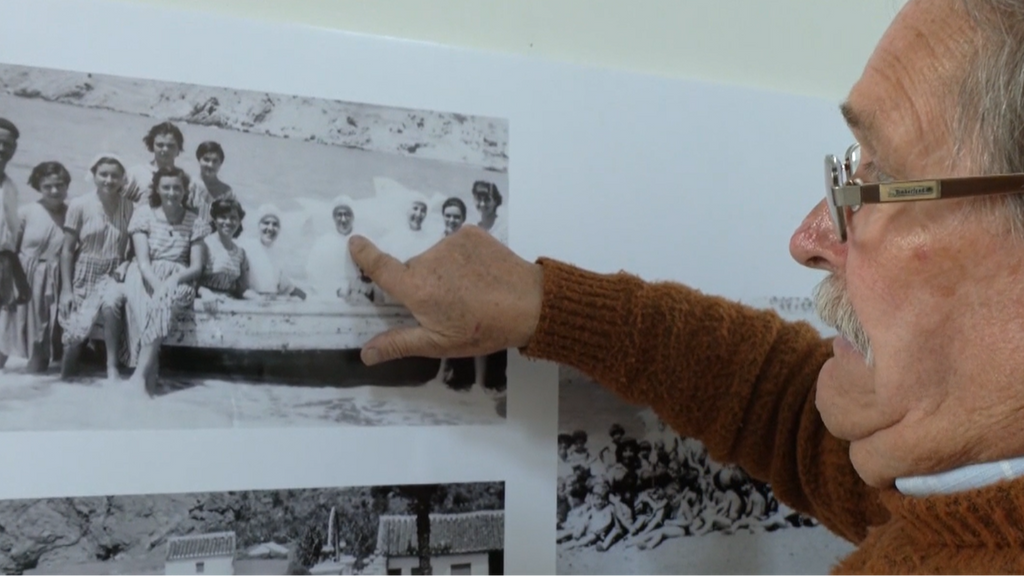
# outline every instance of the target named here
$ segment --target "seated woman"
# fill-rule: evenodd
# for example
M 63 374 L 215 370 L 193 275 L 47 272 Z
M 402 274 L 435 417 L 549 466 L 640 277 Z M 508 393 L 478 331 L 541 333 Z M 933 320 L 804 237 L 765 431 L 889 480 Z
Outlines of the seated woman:
M 198 220 L 197 213 L 185 207 L 184 202 L 189 185 L 189 176 L 179 168 L 160 168 L 154 173 L 152 187 L 154 191 L 147 204 L 138 206 L 129 226 L 135 255 L 118 290 L 112 290 L 105 307 L 117 311 L 124 309 L 126 336 L 121 355 L 126 363 L 135 368 L 131 381 L 142 386 L 151 397 L 157 392 L 158 352 L 163 339 L 170 332 L 175 314 L 193 305 L 196 291 L 195 284 L 203 269 L 204 259 L 203 239 L 209 232 L 209 224 Z
M 361 272 L 354 262 L 348 248 L 348 241 L 356 229 L 355 201 L 347 195 L 339 195 L 332 204 L 332 217 L 335 229 L 327 232 L 318 238 L 311 248 L 306 263 L 307 279 L 319 299 L 340 298 L 350 303 L 358 304 L 370 302 L 373 293 L 372 284 Z
M 15 232 L 15 242 L 20 263 L 30 289 L 30 301 L 24 304 L 0 308 L 0 368 L 4 367 L 9 355 L 28 359 L 28 370 L 32 372 L 45 372 L 52 360 L 60 358 L 60 329 L 57 316 L 58 302 L 60 253 L 64 238 L 63 228 L 67 207 L 65 201 L 72 176 L 60 162 L 48 161 L 35 165 L 28 180 L 29 185 L 40 194 L 39 200 L 22 206 L 18 212 L 19 227 Z
M 102 305 L 108 290 L 117 288 L 116 275 L 123 270 L 130 248 L 129 224 L 134 213 L 134 203 L 122 194 L 127 176 L 126 165 L 116 155 L 105 153 L 97 156 L 90 165 L 90 176 L 95 186 L 95 193 L 78 196 L 69 201 L 63 228 L 64 237 L 60 261 L 61 270 L 60 317 L 63 350 L 62 379 L 69 379 L 77 370 L 77 364 L 81 349 L 101 313 Z M 108 378 L 118 378 L 118 339 L 121 317 L 104 314 L 102 318 L 104 332 Z
M 245 216 L 244 208 L 233 198 L 219 198 L 210 204 L 210 225 L 214 231 L 203 239 L 202 244 L 204 251 L 204 265 L 199 280 L 200 298 L 218 299 L 226 296 L 234 298 L 257 298 L 258 294 L 247 286 L 248 264 L 245 250 L 234 241 L 243 232 L 241 223 Z
M 247 286 L 265 298 L 294 297 L 305 300 L 307 295 L 286 275 L 282 265 L 287 257 L 281 250 L 278 241 L 282 226 L 280 211 L 272 204 L 264 204 L 258 210 L 258 238 L 242 238 L 237 243 L 245 250 L 248 267 L 246 278 Z
M 498 394 L 504 393 L 506 383 L 507 351 L 502 351 L 486 356 L 467 358 L 441 359 L 438 377 L 452 389 L 460 391 L 470 390 L 474 385 L 482 389 Z M 442 216 L 444 223 L 444 237 L 458 232 L 465 223 L 467 218 L 467 206 L 459 197 L 450 197 L 442 205 Z

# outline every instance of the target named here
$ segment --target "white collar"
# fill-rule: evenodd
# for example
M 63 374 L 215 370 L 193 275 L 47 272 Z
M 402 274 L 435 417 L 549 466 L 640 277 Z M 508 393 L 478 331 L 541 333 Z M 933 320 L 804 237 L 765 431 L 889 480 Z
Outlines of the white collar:
M 934 474 L 901 478 L 897 479 L 895 483 L 897 488 L 902 494 L 910 496 L 925 496 L 933 494 L 949 494 L 984 487 L 1005 480 L 1011 480 L 1024 476 L 1024 456 L 1000 461 L 971 465 L 944 472 Z

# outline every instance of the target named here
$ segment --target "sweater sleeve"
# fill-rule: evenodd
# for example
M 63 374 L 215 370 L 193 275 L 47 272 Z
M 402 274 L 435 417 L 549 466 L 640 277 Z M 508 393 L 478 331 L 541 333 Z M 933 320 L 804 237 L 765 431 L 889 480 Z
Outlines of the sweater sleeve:
M 670 282 L 649 283 L 626 273 L 598 274 L 543 257 L 544 297 L 540 321 L 532 340 L 521 350 L 525 356 L 575 367 L 628 402 L 651 407 L 678 434 L 700 440 L 715 461 L 738 464 L 753 477 L 770 484 L 777 498 L 795 510 L 815 518 L 832 531 L 855 543 L 865 538 L 869 526 L 884 522 L 887 516 L 876 491 L 861 480 L 848 458 L 849 445 L 828 433 L 814 404 L 818 371 L 831 354 L 831 342 L 806 322 L 785 322 L 774 312 L 754 308 Z

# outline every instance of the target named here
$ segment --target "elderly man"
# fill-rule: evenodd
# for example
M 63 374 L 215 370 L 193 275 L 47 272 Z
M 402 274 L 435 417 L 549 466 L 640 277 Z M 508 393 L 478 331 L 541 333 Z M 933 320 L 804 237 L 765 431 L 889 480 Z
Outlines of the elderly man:
M 1024 2 L 1005 0 L 909 0 L 885 34 L 841 109 L 860 148 L 851 149 L 848 162 L 826 158 L 834 181 L 791 238 L 790 251 L 799 263 L 828 273 L 817 293 L 820 315 L 840 336 L 824 340 L 811 327 L 672 283 L 648 283 L 627 274 L 601 275 L 546 258 L 532 264 L 516 256 L 477 227 L 467 227 L 407 265 L 388 257 L 363 238 L 349 244 L 363 270 L 413 311 L 421 326 L 380 334 L 364 346 L 363 360 L 370 364 L 399 357 L 477 355 L 516 346 L 527 356 L 575 366 L 630 402 L 648 404 L 681 435 L 702 439 L 714 459 L 738 464 L 753 477 L 771 484 L 780 501 L 812 517 L 859 547 L 833 569 L 842 573 L 1024 572 L 1024 240 L 1024 176 L 1005 175 L 1024 171 Z

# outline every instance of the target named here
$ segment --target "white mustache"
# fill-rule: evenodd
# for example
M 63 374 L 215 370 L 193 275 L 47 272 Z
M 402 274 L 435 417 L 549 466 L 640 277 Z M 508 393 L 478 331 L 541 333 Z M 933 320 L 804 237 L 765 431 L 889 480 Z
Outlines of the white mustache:
M 865 356 L 868 365 L 872 365 L 873 357 L 870 341 L 858 319 L 850 302 L 844 285 L 834 274 L 830 274 L 815 287 L 814 294 L 816 312 L 823 322 L 836 330 L 839 335 L 851 343 L 856 350 Z

